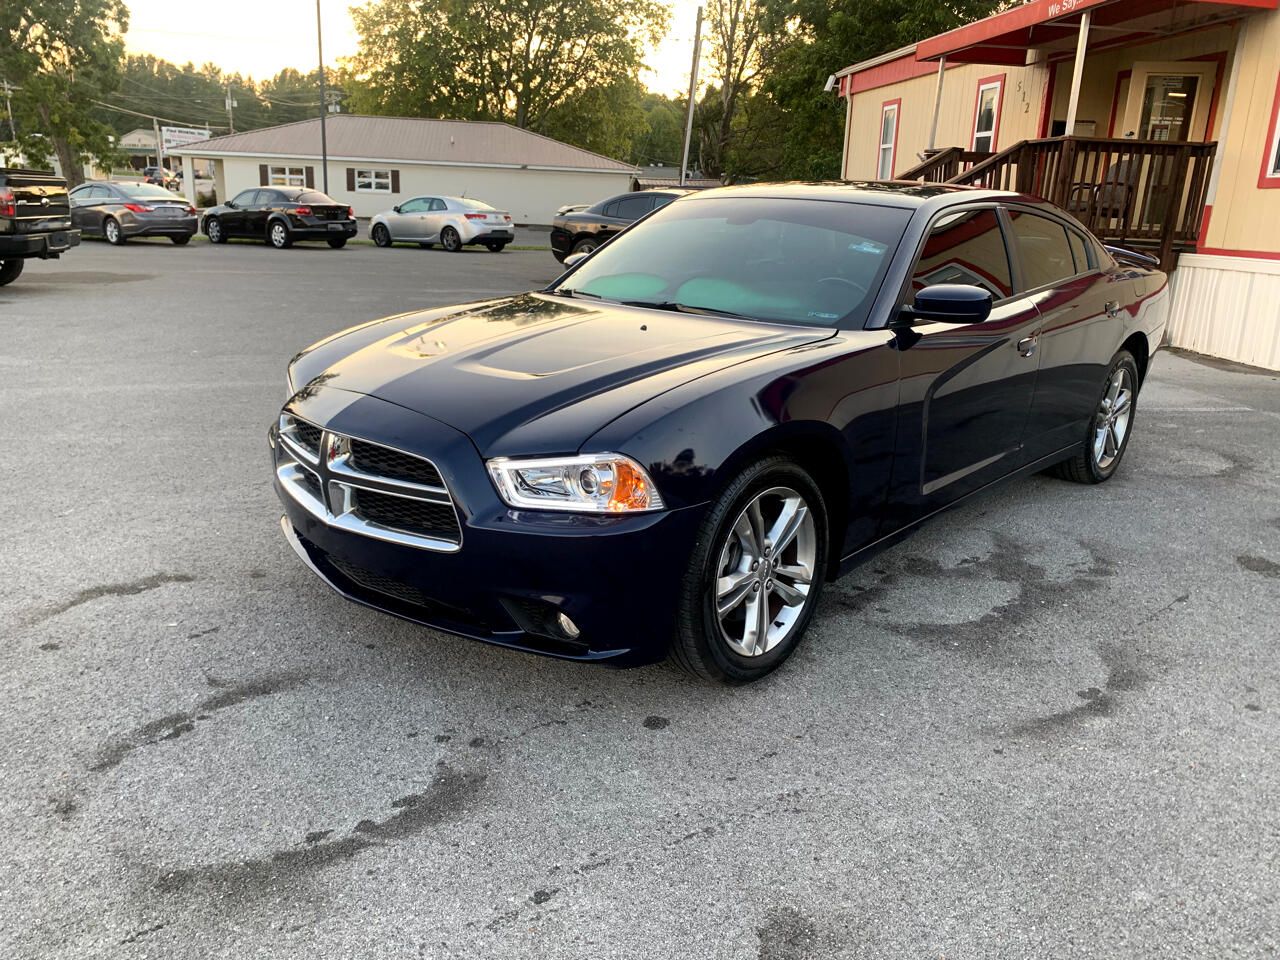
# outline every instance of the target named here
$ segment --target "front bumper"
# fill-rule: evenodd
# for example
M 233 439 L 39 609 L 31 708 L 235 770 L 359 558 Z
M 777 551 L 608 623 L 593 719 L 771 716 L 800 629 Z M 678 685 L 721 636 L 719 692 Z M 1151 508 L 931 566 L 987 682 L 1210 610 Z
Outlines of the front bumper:
M 81 232 L 77 229 L 68 229 L 49 233 L 35 234 L 0 234 L 0 259 L 23 259 L 28 258 L 55 259 L 63 252 L 81 243 Z
M 630 516 L 601 516 L 512 510 L 500 501 L 478 453 L 465 436 L 436 421 L 373 398 L 320 387 L 290 405 L 293 413 L 333 430 L 430 457 L 442 473 L 454 501 L 462 531 L 460 548 L 448 553 L 376 539 L 335 526 L 299 503 L 276 476 L 275 487 L 286 512 L 281 525 L 292 547 L 313 571 L 343 596 L 386 613 L 459 636 L 560 658 L 634 666 L 663 660 L 674 630 L 680 584 L 705 506 Z M 572 640 L 540 627 L 563 611 L 581 632 Z

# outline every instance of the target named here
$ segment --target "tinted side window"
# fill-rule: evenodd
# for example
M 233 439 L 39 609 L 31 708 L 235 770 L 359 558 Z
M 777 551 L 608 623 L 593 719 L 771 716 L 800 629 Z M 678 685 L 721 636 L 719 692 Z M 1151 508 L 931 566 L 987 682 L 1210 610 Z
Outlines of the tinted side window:
M 655 208 L 660 208 L 676 199 L 676 195 L 662 194 L 657 194 L 654 203 Z
M 406 214 L 424 212 L 428 209 L 429 203 L 425 198 L 416 198 L 401 205 L 400 212 Z
M 1010 211 L 1013 228 L 1014 241 L 1017 246 L 1022 267 L 1024 287 L 1030 289 L 1058 282 L 1077 273 L 1075 263 L 1065 227 L 1056 221 L 1032 214 L 1015 211 Z
M 243 207 L 253 205 L 255 196 L 259 192 L 255 190 L 247 190 L 236 196 L 233 201 L 237 206 Z
M 617 212 L 613 215 L 622 219 L 635 220 L 651 211 L 654 206 L 654 199 L 649 196 L 632 196 L 619 201 L 617 205 Z
M 942 283 L 974 285 L 989 290 L 996 301 L 1012 296 L 1013 290 L 1009 260 L 998 216 L 994 209 L 968 209 L 942 215 L 932 226 L 911 278 L 912 294 L 927 286 Z
M 1076 273 L 1085 273 L 1092 269 L 1089 259 L 1086 242 L 1080 234 L 1073 230 L 1068 230 L 1068 236 L 1075 264 Z
M 608 217 L 619 217 L 619 209 L 621 201 L 614 201 L 607 204 L 602 211 L 602 215 Z
M 430 201 L 429 210 L 432 212 L 438 212 L 447 210 L 447 206 L 444 200 L 437 198 L 435 198 Z

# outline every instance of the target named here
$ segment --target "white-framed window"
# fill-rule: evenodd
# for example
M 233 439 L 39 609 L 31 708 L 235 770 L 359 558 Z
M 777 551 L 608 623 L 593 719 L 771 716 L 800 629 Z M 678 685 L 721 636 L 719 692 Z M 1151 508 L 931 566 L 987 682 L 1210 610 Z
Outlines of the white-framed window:
M 1272 106 L 1269 129 L 1270 140 L 1266 145 L 1266 152 L 1263 158 L 1263 165 L 1258 184 L 1260 188 L 1280 188 L 1280 78 L 1277 79 L 1275 96 Z
M 392 172 L 388 169 L 355 169 L 355 191 L 360 192 L 392 192 Z
M 979 82 L 975 107 L 974 128 L 971 149 L 976 152 L 995 152 L 1001 107 L 1004 76 L 985 79 Z
M 892 180 L 895 160 L 899 113 L 901 105 L 900 99 L 883 103 L 877 161 L 877 180 Z
M 302 187 L 306 186 L 305 179 L 305 171 L 304 167 L 282 166 L 270 166 L 268 185 L 279 186 L 285 186 Z

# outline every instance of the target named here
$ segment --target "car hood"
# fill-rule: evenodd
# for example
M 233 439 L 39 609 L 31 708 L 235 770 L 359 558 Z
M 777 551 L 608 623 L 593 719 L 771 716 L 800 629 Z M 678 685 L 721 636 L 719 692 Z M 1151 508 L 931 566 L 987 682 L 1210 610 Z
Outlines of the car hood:
M 534 455 L 577 451 L 579 444 L 611 420 L 663 392 L 728 365 L 828 338 L 833 330 L 665 312 L 535 294 L 437 311 L 403 315 L 368 324 L 315 345 L 295 358 L 292 377 L 296 387 L 312 384 L 370 395 L 432 417 L 468 434 L 484 456 Z

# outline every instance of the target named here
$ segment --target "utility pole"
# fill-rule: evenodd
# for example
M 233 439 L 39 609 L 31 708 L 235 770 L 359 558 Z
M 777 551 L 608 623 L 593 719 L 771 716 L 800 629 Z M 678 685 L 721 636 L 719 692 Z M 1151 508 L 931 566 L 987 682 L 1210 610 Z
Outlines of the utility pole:
M 329 188 L 327 162 L 326 116 L 328 107 L 326 100 L 325 71 L 322 42 L 321 11 L 320 0 L 316 0 L 317 40 L 319 64 L 320 110 L 320 123 L 323 189 L 324 194 L 328 194 Z
M 17 138 L 16 127 L 13 114 L 11 99 L 11 89 L 8 81 L 5 78 L 3 85 L 10 130 L 10 139 L 16 142 Z
M 232 92 L 231 82 L 227 81 L 225 104 L 228 120 L 228 126 L 230 134 L 235 132 L 233 115 L 233 108 L 237 105 L 237 101 L 233 99 Z
M 164 157 L 162 140 L 159 126 L 158 119 L 153 117 L 153 134 L 155 138 L 156 165 L 162 168 L 166 166 Z
M 697 12 L 686 120 L 680 174 L 680 185 L 685 185 L 687 176 L 693 119 L 700 51 L 700 41 L 703 16 L 703 7 L 699 5 Z

